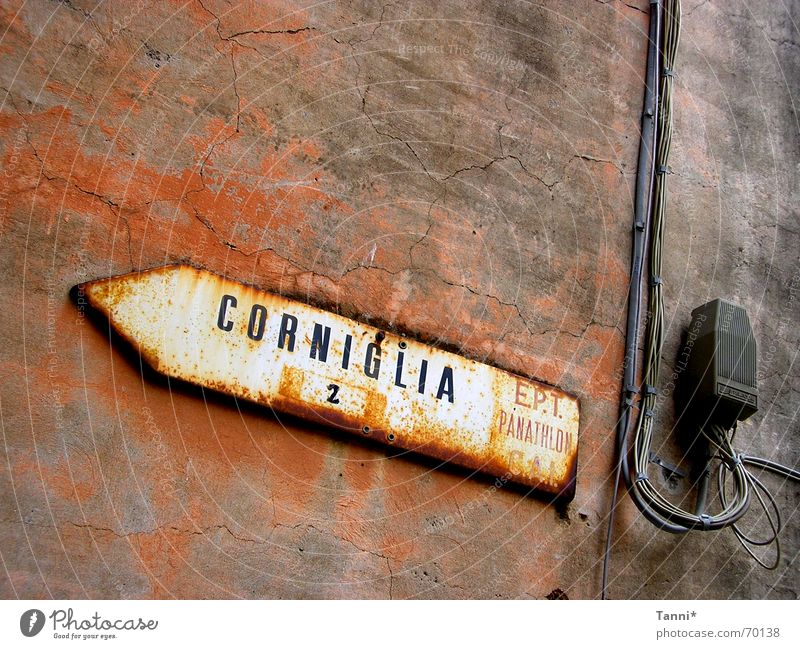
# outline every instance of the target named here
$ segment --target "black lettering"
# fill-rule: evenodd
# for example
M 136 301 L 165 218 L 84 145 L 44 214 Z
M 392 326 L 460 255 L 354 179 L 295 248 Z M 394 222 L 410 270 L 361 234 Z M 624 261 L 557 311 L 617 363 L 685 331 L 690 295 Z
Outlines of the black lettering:
M 227 313 L 228 307 L 235 308 L 237 304 L 237 299 L 233 296 L 225 294 L 222 298 L 220 304 L 217 322 L 217 326 L 222 330 L 228 332 L 232 330 L 233 326 L 232 320 L 227 320 Z
M 395 380 L 395 385 L 402 388 L 408 387 L 402 382 L 402 376 L 404 360 L 404 354 L 401 350 L 398 354 L 396 369 Z
M 327 388 L 330 392 L 330 393 L 326 401 L 333 404 L 338 404 L 341 402 L 337 396 L 340 388 L 337 384 L 332 383 L 327 386 Z
M 381 350 L 379 345 L 371 342 L 367 347 L 364 368 L 365 375 L 370 378 L 377 379 L 379 374 Z
M 311 341 L 310 354 L 310 358 L 318 358 L 322 362 L 327 362 L 327 358 L 329 347 L 331 328 L 326 326 L 324 328 L 321 324 L 315 323 Z
M 425 390 L 428 361 L 424 359 L 421 362 L 419 377 L 418 382 L 418 393 L 423 394 Z
M 296 317 L 285 312 L 282 317 L 278 341 L 278 348 L 283 349 L 286 345 L 286 340 L 288 337 L 288 351 L 293 352 L 295 345 L 295 336 L 297 329 L 298 321 Z
M 264 305 L 254 304 L 251 310 L 248 326 L 247 334 L 249 338 L 255 341 L 260 341 L 263 337 L 266 327 L 267 311 Z
M 352 343 L 352 335 L 346 335 L 343 349 L 342 366 L 343 369 L 348 369 L 349 365 Z
M 443 371 L 436 397 L 437 399 L 441 399 L 444 394 L 448 394 L 448 401 L 452 403 L 454 402 L 453 372 L 452 367 L 446 366 Z

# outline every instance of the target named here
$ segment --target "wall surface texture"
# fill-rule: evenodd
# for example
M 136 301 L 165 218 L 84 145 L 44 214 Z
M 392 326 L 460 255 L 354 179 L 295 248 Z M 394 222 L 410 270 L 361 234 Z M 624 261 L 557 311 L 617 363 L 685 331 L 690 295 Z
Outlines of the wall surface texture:
M 122 598 L 594 598 L 599 594 L 623 356 L 634 182 L 646 52 L 647 0 L 374 2 L 6 0 L 0 3 L 0 344 L 2 437 L 0 452 L 0 597 Z M 563 388 L 582 400 L 577 494 L 566 508 L 477 476 L 155 376 L 101 324 L 80 316 L 68 293 L 78 282 L 182 261 L 432 343 Z M 798 347 L 800 158 L 797 106 L 800 71 L 797 3 L 687 0 L 677 74 L 665 266 L 667 345 L 655 450 L 674 463 L 681 452 L 670 440 L 676 410 L 669 383 L 692 307 L 724 296 L 748 308 L 759 343 L 761 410 L 736 433 L 740 448 L 794 465 L 800 460 Z M 795 598 L 800 578 L 800 488 L 767 474 L 785 519 L 784 555 L 776 572 L 765 572 L 746 556 L 730 531 L 677 537 L 655 530 L 624 497 L 617 520 L 610 595 L 619 598 Z M 669 480 L 654 466 L 650 476 L 668 494 L 687 494 L 687 480 Z M 764 526 L 755 514 L 744 525 Z

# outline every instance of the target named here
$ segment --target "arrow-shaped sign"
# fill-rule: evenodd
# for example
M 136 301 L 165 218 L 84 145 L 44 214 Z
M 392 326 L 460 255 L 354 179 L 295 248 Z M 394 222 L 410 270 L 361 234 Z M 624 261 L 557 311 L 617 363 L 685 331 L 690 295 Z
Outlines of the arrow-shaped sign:
M 113 327 L 139 351 L 147 363 L 160 373 L 366 437 L 477 470 L 568 499 L 574 497 L 580 408 L 577 399 L 553 387 L 276 295 L 185 265 L 176 265 L 90 282 L 77 287 L 78 295 L 108 317 Z

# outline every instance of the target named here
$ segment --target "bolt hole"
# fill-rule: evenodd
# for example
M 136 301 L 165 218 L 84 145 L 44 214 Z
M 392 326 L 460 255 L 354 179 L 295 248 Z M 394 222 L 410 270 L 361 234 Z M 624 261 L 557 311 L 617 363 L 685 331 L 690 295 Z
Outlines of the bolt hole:
M 390 433 L 387 435 L 387 439 L 390 443 L 391 442 L 395 441 L 396 438 L 394 433 Z
M 362 430 L 362 433 L 365 435 L 369 435 L 370 433 L 370 427 L 368 426 L 364 426 Z
M 381 331 L 379 331 L 376 335 L 376 341 L 379 345 L 385 338 L 385 332 Z
M 407 348 L 407 344 L 405 341 L 401 341 L 399 344 L 400 349 L 405 349 Z

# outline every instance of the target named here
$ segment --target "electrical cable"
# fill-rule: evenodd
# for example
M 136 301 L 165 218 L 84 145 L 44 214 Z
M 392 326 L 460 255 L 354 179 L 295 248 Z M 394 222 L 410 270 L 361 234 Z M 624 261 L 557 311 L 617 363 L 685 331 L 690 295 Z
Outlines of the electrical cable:
M 634 396 L 637 391 L 635 384 L 643 270 L 646 240 L 649 223 L 655 172 L 656 114 L 658 103 L 658 75 L 662 8 L 660 0 L 651 0 L 648 36 L 648 51 L 645 82 L 645 92 L 637 170 L 635 194 L 633 244 L 627 318 L 625 358 L 623 368 L 623 391 L 620 416 L 617 427 L 616 449 L 625 449 Z M 601 598 L 606 599 L 613 529 L 621 476 L 627 473 L 627 451 L 618 451 L 604 556 Z
M 800 481 L 800 471 L 777 463 L 773 461 L 750 455 L 741 454 L 740 458 L 743 463 L 750 464 L 757 467 L 771 471 L 777 474 L 796 481 Z
M 667 167 L 672 137 L 672 110 L 673 68 L 680 38 L 681 16 L 680 0 L 651 0 L 648 60 L 634 211 L 634 229 L 621 412 L 617 428 L 615 479 L 604 554 L 601 597 L 606 600 L 614 521 L 620 478 L 624 479 L 629 493 L 640 512 L 655 526 L 672 533 L 684 533 L 693 530 L 709 531 L 730 527 L 747 552 L 762 566 L 773 569 L 780 561 L 779 535 L 781 528 L 780 514 L 775 499 L 762 482 L 749 471 L 745 465 L 756 466 L 799 481 L 800 472 L 769 460 L 737 453 L 732 444 L 735 428 L 731 432 L 710 420 L 698 425 L 698 439 L 707 443 L 705 465 L 696 484 L 697 498 L 694 511 L 687 511 L 667 500 L 651 482 L 648 475 L 657 398 L 657 391 L 664 338 L 664 306 L 661 274 L 667 194 Z M 643 361 L 643 385 L 636 387 L 637 357 L 645 245 L 649 235 L 649 285 L 648 316 Z M 748 511 L 754 493 L 766 515 L 773 535 L 766 539 L 750 539 L 737 523 Z M 718 486 L 721 511 L 710 515 L 707 510 L 711 459 L 719 461 Z M 768 566 L 748 546 L 765 546 L 776 543 L 776 560 Z M 634 398 L 639 393 L 639 398 L 630 459 L 628 445 L 629 430 L 633 418 Z M 729 499 L 726 486 L 732 478 L 733 490 Z M 660 64 L 660 86 L 656 87 L 655 78 Z
M 653 0 L 651 4 L 648 33 L 649 40 L 645 84 L 645 92 L 638 157 L 635 196 L 632 262 L 627 317 L 627 328 L 623 380 L 624 391 L 620 416 L 617 427 L 616 447 L 620 448 L 620 440 L 627 435 L 628 425 L 636 375 L 636 352 L 638 344 L 639 318 L 642 276 L 647 226 L 655 165 L 656 112 L 658 87 L 657 82 L 661 12 L 661 0 Z M 617 504 L 620 479 L 625 467 L 625 456 L 618 453 L 604 556 L 601 598 L 606 599 L 613 526 Z

